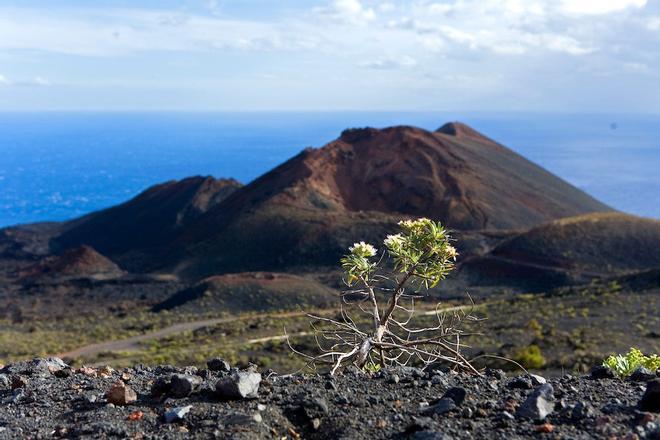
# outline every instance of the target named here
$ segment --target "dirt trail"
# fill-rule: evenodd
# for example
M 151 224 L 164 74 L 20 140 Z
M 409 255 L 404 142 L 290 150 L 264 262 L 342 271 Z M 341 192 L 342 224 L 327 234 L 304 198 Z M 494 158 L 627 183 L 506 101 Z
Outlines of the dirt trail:
M 139 343 L 151 340 L 164 338 L 168 336 L 211 326 L 243 320 L 267 318 L 284 318 L 304 316 L 309 312 L 291 312 L 222 318 L 211 319 L 175 324 L 159 330 L 123 339 L 96 343 L 81 347 L 74 350 L 56 355 L 58 357 L 72 359 L 83 357 L 88 358 L 103 352 L 133 351 L 139 349 Z M 272 336 L 247 340 L 245 344 L 251 345 L 253 344 L 286 339 L 283 335 Z M 438 309 L 444 313 L 469 309 L 475 307 L 484 307 L 487 303 L 476 306 L 456 306 Z M 312 312 L 318 315 L 324 315 L 336 313 L 335 309 Z M 419 310 L 420 314 L 424 316 L 435 314 L 437 310 Z M 309 334 L 308 332 L 300 332 L 289 336 L 303 336 Z
M 215 325 L 250 319 L 257 319 L 270 317 L 277 318 L 282 318 L 304 316 L 307 312 L 286 312 L 288 313 L 254 315 L 211 319 L 175 324 L 159 330 L 119 340 L 108 341 L 87 345 L 68 352 L 58 354 L 57 357 L 71 359 L 81 357 L 89 357 L 102 352 L 111 351 L 129 351 L 139 349 L 138 344 L 146 341 L 163 338 L 168 336 Z

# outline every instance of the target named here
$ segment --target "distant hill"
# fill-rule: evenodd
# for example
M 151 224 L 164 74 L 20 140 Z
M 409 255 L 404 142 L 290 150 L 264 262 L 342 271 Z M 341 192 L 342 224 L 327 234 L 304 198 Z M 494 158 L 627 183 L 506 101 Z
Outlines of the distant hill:
M 463 269 L 472 272 L 484 283 L 499 284 L 518 284 L 543 287 L 581 282 L 586 282 L 590 279 L 615 274 L 628 274 L 660 267 L 660 221 L 618 213 L 597 213 L 557 220 L 531 229 L 503 241 L 488 253 L 465 263 Z
M 74 278 L 89 278 L 106 279 L 119 277 L 125 273 L 115 264 L 89 246 L 81 246 L 65 251 L 62 255 L 50 256 L 46 257 L 34 264 L 22 270 L 18 275 L 22 280 L 27 281 L 60 280 Z
M 204 312 L 210 310 L 229 310 L 233 312 L 278 310 L 295 309 L 314 307 L 326 307 L 337 304 L 338 298 L 337 292 L 313 280 L 294 275 L 275 273 L 242 273 L 210 277 L 201 281 L 195 285 L 179 292 L 153 307 L 154 311 L 177 309 L 178 311 L 197 312 Z

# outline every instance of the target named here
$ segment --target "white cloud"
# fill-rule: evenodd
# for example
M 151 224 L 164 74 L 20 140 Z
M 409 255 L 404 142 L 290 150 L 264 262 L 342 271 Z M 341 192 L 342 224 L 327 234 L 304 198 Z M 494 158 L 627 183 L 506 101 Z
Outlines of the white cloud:
M 647 0 L 561 0 L 560 7 L 560 11 L 567 14 L 582 15 L 599 15 L 622 11 L 628 9 L 640 9 L 647 5 Z
M 38 86 L 50 86 L 51 84 L 51 82 L 47 79 L 44 78 L 40 76 L 37 76 L 33 78 L 31 82 L 35 85 Z
M 646 28 L 652 31 L 656 31 L 660 30 L 660 17 L 650 17 L 646 22 Z
M 0 74 L 0 85 L 8 85 L 9 83 L 9 81 L 5 76 Z
M 409 56 L 398 57 L 382 58 L 370 61 L 359 63 L 360 67 L 383 70 L 388 70 L 406 68 L 411 68 L 417 66 L 417 61 L 413 58 Z
M 376 14 L 373 8 L 367 8 L 362 4 L 360 0 L 333 0 L 328 6 L 316 8 L 318 14 L 336 21 L 348 24 L 362 24 L 373 20 L 376 18 Z

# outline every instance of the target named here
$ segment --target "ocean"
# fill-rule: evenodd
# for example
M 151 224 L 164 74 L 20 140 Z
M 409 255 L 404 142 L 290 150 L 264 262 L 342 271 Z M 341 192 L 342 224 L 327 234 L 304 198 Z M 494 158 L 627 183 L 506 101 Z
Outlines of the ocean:
M 347 127 L 411 125 L 433 130 L 448 121 L 461 120 L 615 208 L 636 215 L 660 218 L 660 115 L 600 115 L 440 113 L 348 112 L 320 113 L 294 113 L 256 112 L 243 113 L 0 113 L 0 226 L 45 221 L 69 219 L 125 201 L 153 184 L 194 175 L 233 177 L 247 183 L 308 146 L 321 146 L 337 137 Z

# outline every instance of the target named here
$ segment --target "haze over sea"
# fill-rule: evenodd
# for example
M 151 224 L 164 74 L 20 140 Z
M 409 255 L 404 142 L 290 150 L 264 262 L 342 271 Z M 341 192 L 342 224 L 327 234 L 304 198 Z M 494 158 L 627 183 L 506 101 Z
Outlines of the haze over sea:
M 660 218 L 660 115 L 575 115 L 502 113 L 498 114 L 400 113 L 347 112 L 335 113 L 256 113 L 0 113 L 0 226 L 32 222 L 68 219 L 125 201 L 153 184 L 194 175 L 212 175 L 218 177 L 233 177 L 242 182 L 247 183 L 308 146 L 319 147 L 336 138 L 346 127 L 385 126 L 403 124 L 435 129 L 447 121 L 460 120 L 535 162 L 616 209 L 639 215 Z

